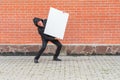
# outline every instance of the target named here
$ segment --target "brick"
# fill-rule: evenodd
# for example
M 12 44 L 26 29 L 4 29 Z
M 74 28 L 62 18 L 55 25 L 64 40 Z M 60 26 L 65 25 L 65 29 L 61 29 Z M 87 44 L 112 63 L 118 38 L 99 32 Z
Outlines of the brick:
M 47 18 L 50 5 L 56 8 L 64 11 L 70 13 L 70 15 L 64 40 L 61 40 L 63 44 L 90 44 L 94 43 L 103 44 L 119 44 L 120 42 L 120 35 L 119 31 L 120 29 L 119 25 L 120 15 L 119 17 L 120 11 L 120 5 L 119 7 L 120 1 L 118 0 L 108 0 L 110 1 L 103 0 L 78 0 L 71 1 L 65 0 L 50 0 L 52 1 L 47 0 L 47 1 L 39 0 L 33 1 L 35 0 L 14 0 L 8 1 L 10 0 L 4 0 L 0 1 L 0 14 L 1 18 L 0 19 L 0 44 L 6 43 L 7 44 L 11 43 L 12 44 L 25 44 L 30 43 L 30 44 L 42 42 L 38 34 L 37 30 L 32 21 L 33 18 L 36 17 Z M 17 39 L 17 37 L 19 37 L 22 39 Z

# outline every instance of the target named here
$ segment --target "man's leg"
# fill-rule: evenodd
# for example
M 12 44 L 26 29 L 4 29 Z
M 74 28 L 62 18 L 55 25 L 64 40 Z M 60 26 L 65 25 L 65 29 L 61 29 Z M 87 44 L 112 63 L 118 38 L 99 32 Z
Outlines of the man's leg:
M 38 60 L 42 54 L 45 49 L 47 45 L 48 41 L 44 40 L 42 40 L 42 45 L 41 49 L 40 49 L 38 54 L 35 56 L 34 61 L 36 63 L 38 63 Z
M 53 60 L 59 60 L 57 61 L 61 60 L 60 61 L 62 60 L 58 59 L 58 57 L 60 53 L 61 47 L 62 49 L 62 45 L 58 40 L 54 40 L 50 42 L 54 43 L 57 47 L 55 54 L 53 58 Z

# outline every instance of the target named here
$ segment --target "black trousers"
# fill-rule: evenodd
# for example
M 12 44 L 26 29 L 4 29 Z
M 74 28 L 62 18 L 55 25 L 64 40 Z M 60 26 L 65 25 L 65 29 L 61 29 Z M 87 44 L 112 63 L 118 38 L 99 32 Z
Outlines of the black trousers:
M 57 40 L 42 40 L 42 46 L 40 50 L 39 49 L 39 53 L 35 56 L 35 60 L 36 58 L 38 60 L 42 54 L 45 49 L 47 45 L 48 41 L 50 41 L 57 46 L 57 48 L 55 54 L 53 58 L 57 58 L 59 56 L 61 48 L 62 48 L 62 44 Z

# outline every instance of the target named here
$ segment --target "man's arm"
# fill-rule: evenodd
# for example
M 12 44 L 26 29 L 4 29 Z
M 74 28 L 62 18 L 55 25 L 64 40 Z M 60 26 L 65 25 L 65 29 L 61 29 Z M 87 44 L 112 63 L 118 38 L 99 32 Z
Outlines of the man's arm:
M 43 37 L 48 40 L 56 40 L 55 37 L 50 36 L 45 34 L 43 34 Z

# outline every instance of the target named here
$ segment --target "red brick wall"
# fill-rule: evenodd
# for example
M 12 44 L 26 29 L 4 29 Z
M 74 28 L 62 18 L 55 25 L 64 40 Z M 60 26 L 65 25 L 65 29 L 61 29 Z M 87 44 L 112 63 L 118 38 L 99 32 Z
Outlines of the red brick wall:
M 120 0 L 0 0 L 0 44 L 34 44 L 41 43 L 41 40 L 37 32 L 37 30 L 32 21 L 33 18 L 36 17 L 47 18 L 48 13 L 49 9 L 51 6 L 53 7 L 67 12 L 70 13 L 69 19 L 67 27 L 65 34 L 64 40 L 62 40 L 60 41 L 64 44 L 119 44 L 120 42 Z

